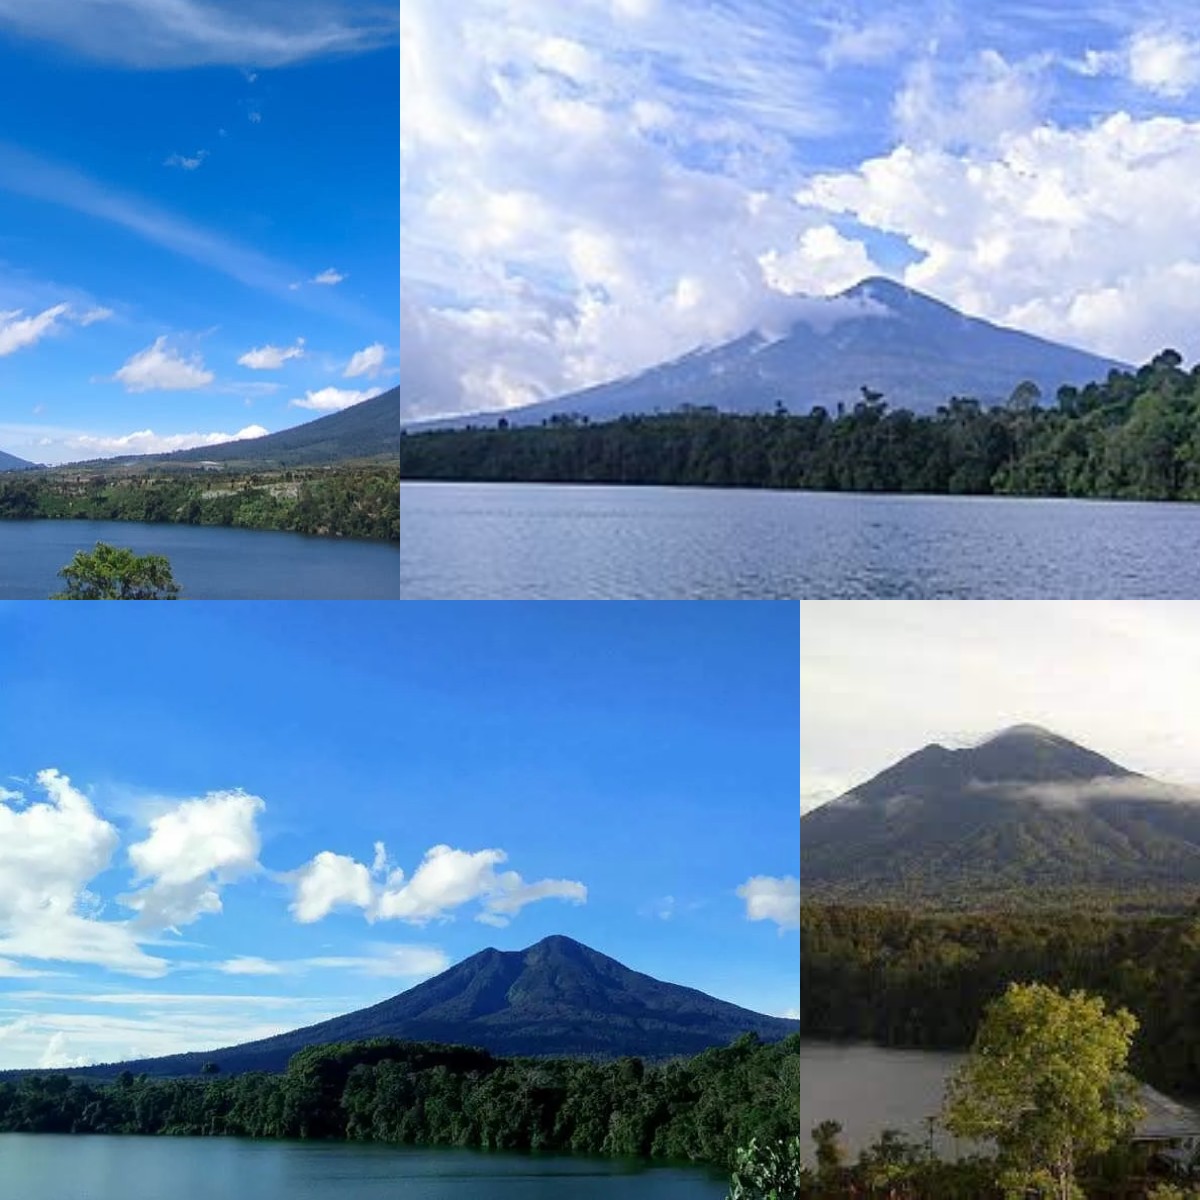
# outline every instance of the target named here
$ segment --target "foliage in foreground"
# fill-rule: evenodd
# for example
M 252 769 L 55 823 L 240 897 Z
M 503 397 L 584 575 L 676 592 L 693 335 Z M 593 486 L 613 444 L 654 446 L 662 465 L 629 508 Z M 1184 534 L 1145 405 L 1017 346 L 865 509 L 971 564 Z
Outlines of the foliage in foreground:
M 956 1136 L 995 1143 L 999 1155 L 998 1179 L 1008 1200 L 1022 1200 L 1031 1192 L 1061 1200 L 1084 1200 L 1075 1175 L 1081 1163 L 1128 1139 L 1141 1112 L 1137 1103 L 1137 1083 L 1125 1070 L 1137 1022 L 1126 1009 L 1106 1013 L 1103 1001 L 1079 990 L 1065 995 L 1043 984 L 1013 984 L 988 1006 L 967 1060 L 948 1083 L 944 1117 L 946 1128 Z
M 65 589 L 50 598 L 57 600 L 177 600 L 181 589 L 174 579 L 168 559 L 164 556 L 153 554 L 138 556 L 131 550 L 97 542 L 94 551 L 77 551 L 72 560 L 57 573 L 65 580 Z
M 279 1138 L 330 1138 L 514 1150 L 551 1150 L 685 1159 L 732 1167 L 736 1148 L 753 1140 L 770 1145 L 794 1134 L 799 1106 L 799 1036 L 766 1046 L 750 1033 L 729 1046 L 654 1067 L 632 1057 L 601 1063 L 579 1059 L 501 1059 L 474 1048 L 381 1040 L 311 1047 L 292 1056 L 286 1073 L 157 1080 L 125 1073 L 110 1085 L 72 1080 L 67 1074 L 33 1075 L 0 1084 L 0 1131 L 222 1135 Z
M 1169 915 L 1131 916 L 1077 909 L 1060 911 L 959 913 L 807 902 L 801 908 L 801 1023 L 806 1036 L 867 1039 L 883 1045 L 959 1050 L 970 1045 L 987 1003 L 1013 980 L 1043 983 L 1064 990 L 1083 989 L 1133 1013 L 1140 1026 L 1130 1063 L 1137 1075 L 1155 1086 L 1187 1093 L 1200 1092 L 1200 1023 L 1195 997 L 1200 996 L 1200 908 Z
M 396 467 L 347 467 L 311 468 L 247 474 L 198 472 L 186 474 L 180 472 L 127 476 L 111 474 L 79 475 L 28 472 L 0 475 L 0 519 L 36 518 L 114 520 L 219 526 L 399 541 L 399 476 Z

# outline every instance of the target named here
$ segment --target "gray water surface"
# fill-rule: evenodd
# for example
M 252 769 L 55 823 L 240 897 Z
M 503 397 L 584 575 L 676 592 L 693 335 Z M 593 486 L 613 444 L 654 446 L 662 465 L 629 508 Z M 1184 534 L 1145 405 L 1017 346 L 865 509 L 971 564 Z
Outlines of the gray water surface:
M 63 586 L 56 572 L 70 561 L 77 550 L 91 550 L 98 541 L 132 549 L 139 554 L 165 554 L 185 599 L 398 599 L 399 589 L 399 554 L 395 544 L 222 527 L 77 520 L 0 521 L 0 599 L 46 599 Z
M 401 599 L 637 599 L 956 598 L 1200 598 L 1200 504 L 1183 504 L 965 497 L 889 496 L 712 489 L 524 484 L 402 483 L 401 487 Z
M 29 1134 L 0 1134 L 0 1197 L 26 1200 L 406 1200 L 561 1200 L 565 1197 L 592 1200 L 721 1200 L 727 1187 L 714 1173 L 698 1168 L 648 1167 L 628 1160 L 484 1153 L 465 1150 L 436 1150 L 351 1143 L 256 1141 L 241 1139 Z

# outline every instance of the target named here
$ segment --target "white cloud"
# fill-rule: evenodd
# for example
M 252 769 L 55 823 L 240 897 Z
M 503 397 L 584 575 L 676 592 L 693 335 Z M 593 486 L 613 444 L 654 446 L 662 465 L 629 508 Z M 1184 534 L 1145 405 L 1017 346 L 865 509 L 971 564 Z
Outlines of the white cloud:
M 364 390 L 340 389 L 332 386 L 314 391 L 307 391 L 304 398 L 300 398 L 289 401 L 290 406 L 322 411 L 339 411 L 380 394 L 384 389 L 378 388 Z
M 67 455 L 101 457 L 118 455 L 162 453 L 264 436 L 269 432 L 264 426 L 254 424 L 232 433 L 222 432 L 166 434 L 160 435 L 149 429 L 135 431 L 125 435 L 70 434 L 60 439 L 47 439 L 46 445 L 58 444 Z
M 209 154 L 208 150 L 200 149 L 192 156 L 186 156 L 178 154 L 172 154 L 165 159 L 163 165 L 179 167 L 187 171 L 192 171 L 198 168 Z
M 123 383 L 129 392 L 140 392 L 150 390 L 181 390 L 201 388 L 214 381 L 214 374 L 206 369 L 198 352 L 185 359 L 178 350 L 167 346 L 166 335 L 161 335 L 152 345 L 132 356 L 115 374 L 114 378 Z
M 1200 200 L 1193 182 L 1200 170 L 1200 122 L 1166 117 L 1138 119 L 1119 112 L 1083 129 L 1043 125 L 1008 137 L 995 147 L 960 156 L 935 146 L 902 146 L 853 170 L 819 174 L 797 194 L 799 202 L 855 219 L 866 227 L 903 237 L 922 258 L 905 272 L 903 280 L 969 312 L 1130 361 L 1144 361 L 1166 345 L 1193 357 L 1200 356 L 1193 301 L 1200 278 L 1200 256 L 1192 254 L 1182 233 L 1200 220 Z
M 338 284 L 348 277 L 340 273 L 335 268 L 329 268 L 314 276 L 310 282 L 322 285 L 332 286 Z
M 49 1040 L 37 1064 L 40 1068 L 47 1069 L 84 1066 L 90 1061 L 86 1056 L 78 1055 L 73 1055 L 68 1052 L 68 1039 L 66 1034 L 60 1031 L 53 1034 Z
M 116 828 L 98 814 L 88 798 L 55 769 L 39 771 L 36 784 L 46 798 L 17 808 L 12 800 L 0 801 L 0 956 L 99 964 L 134 974 L 157 975 L 165 971 L 165 962 L 142 952 L 127 922 L 102 921 L 85 914 L 88 907 L 87 883 L 107 868 L 120 839 Z
M 262 113 L 256 110 L 252 110 L 247 113 L 248 120 L 252 123 L 259 124 L 262 120 Z
M 799 927 L 800 883 L 798 878 L 786 877 L 754 876 L 736 889 L 736 894 L 745 901 L 747 919 L 752 921 L 767 920 L 775 922 L 781 930 Z
M 14 979 L 36 978 L 57 975 L 59 972 L 38 969 L 26 967 L 8 959 L 0 958 L 0 979 Z
M 373 886 L 368 868 L 350 857 L 323 850 L 308 863 L 290 874 L 289 880 L 295 888 L 290 910 L 297 921 L 307 923 L 318 921 L 336 908 L 348 906 L 368 909 L 372 906 Z
M 1128 46 L 1128 69 L 1130 79 L 1140 87 L 1166 97 L 1179 98 L 1191 92 L 1200 80 L 1200 43 L 1177 32 L 1160 29 L 1146 29 L 1133 34 Z
M 257 976 L 282 974 L 284 969 L 281 964 L 266 960 L 260 957 L 246 956 L 240 956 L 217 964 L 216 969 L 225 974 L 234 975 L 250 975 Z
M 255 820 L 266 807 L 262 799 L 240 790 L 210 793 L 203 797 L 186 800 L 151 821 L 149 837 L 129 847 L 128 855 L 135 872 L 135 882 L 147 881 L 145 886 L 121 898 L 121 902 L 138 913 L 137 924 L 152 930 L 174 929 L 197 920 L 203 914 L 221 912 L 220 888 L 258 870 L 260 839 Z
M 112 316 L 112 311 L 104 308 L 93 308 L 79 315 L 68 303 L 59 303 L 32 316 L 25 317 L 21 309 L 0 313 L 0 358 L 37 343 L 42 337 L 61 331 L 61 321 L 70 321 L 85 326 Z
M 450 916 L 451 911 L 476 900 L 482 905 L 476 919 L 491 925 L 503 926 L 528 903 L 555 897 L 575 903 L 585 903 L 588 889 L 577 881 L 548 879 L 528 884 L 514 870 L 497 874 L 494 868 L 508 858 L 499 848 L 468 852 L 441 845 L 429 849 L 410 879 L 400 868 L 389 868 L 384 845 L 376 842 L 373 871 L 353 858 L 323 850 L 306 865 L 284 877 L 295 889 L 290 911 L 303 924 L 321 919 L 337 907 L 361 907 L 369 921 L 396 919 L 419 925 Z
M 88 20 L 74 0 L 39 0 L 35 5 L 22 0 L 0 0 L 0 26 L 18 34 L 60 43 L 77 52 L 102 61 L 146 69 L 224 64 L 244 68 L 247 63 L 272 67 L 329 55 L 368 50 L 395 42 L 397 22 L 388 8 L 325 0 L 294 0 L 283 6 L 251 0 L 107 0 L 102 19 Z
M 270 344 L 249 350 L 237 359 L 238 364 L 254 370 L 273 369 L 281 367 L 283 363 L 291 359 L 303 357 L 304 338 L 299 338 L 292 347 L 278 347 Z
M 351 357 L 343 373 L 348 378 L 363 375 L 373 378 L 377 375 L 385 357 L 385 347 L 378 342 L 354 353 Z

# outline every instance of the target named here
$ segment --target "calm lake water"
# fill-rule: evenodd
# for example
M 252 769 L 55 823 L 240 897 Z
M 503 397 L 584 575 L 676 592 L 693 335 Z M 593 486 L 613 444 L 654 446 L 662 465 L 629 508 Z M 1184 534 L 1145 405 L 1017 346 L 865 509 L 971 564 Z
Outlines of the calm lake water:
M 401 485 L 401 597 L 405 599 L 491 599 L 1098 598 L 1194 598 L 1200 595 L 1200 505 L 964 497 L 882 496 L 703 489 L 567 485 L 415 483 Z
M 726 1183 L 708 1171 L 688 1168 L 645 1168 L 636 1163 L 589 1158 L 529 1156 L 338 1143 L 253 1141 L 225 1138 L 124 1137 L 0 1134 L 0 1195 L 18 1200 L 225 1200 L 244 1197 L 256 1200 L 541 1200 L 617 1200 L 718 1200 L 726 1195 Z
M 399 554 L 395 544 L 304 536 L 298 534 L 199 526 L 124 522 L 40 521 L 0 521 L 0 599 L 45 599 L 63 585 L 56 573 L 79 549 L 92 549 L 98 540 L 133 549 L 138 553 L 166 554 L 186 599 L 398 599 L 399 589 Z

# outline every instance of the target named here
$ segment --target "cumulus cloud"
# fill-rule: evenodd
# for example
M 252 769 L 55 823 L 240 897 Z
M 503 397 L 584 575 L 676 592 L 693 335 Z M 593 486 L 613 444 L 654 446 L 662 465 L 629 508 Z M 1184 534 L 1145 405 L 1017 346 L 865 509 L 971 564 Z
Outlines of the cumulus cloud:
M 213 373 L 205 369 L 200 355 L 196 353 L 185 359 L 177 349 L 167 346 L 167 338 L 163 334 L 152 345 L 132 356 L 115 374 L 114 378 L 125 385 L 127 392 L 141 392 L 151 390 L 181 390 L 201 388 L 214 381 Z
M 348 378 L 363 375 L 373 378 L 378 374 L 384 360 L 385 354 L 384 346 L 378 342 L 354 353 L 351 357 L 343 373 L 344 377 Z
M 55 441 L 67 455 L 100 457 L 130 454 L 166 453 L 177 450 L 213 445 L 265 436 L 270 432 L 262 425 L 252 424 L 234 432 L 196 432 L 173 434 L 156 434 L 151 428 L 122 435 L 71 434 Z M 49 438 L 45 444 L 52 444 Z
M 112 316 L 112 310 L 97 307 L 78 314 L 69 303 L 60 303 L 31 316 L 24 316 L 20 309 L 0 313 L 0 358 L 16 351 L 33 345 L 46 336 L 60 331 L 65 320 L 85 326 Z
M 0 802 L 0 956 L 91 963 L 136 974 L 157 975 L 165 970 L 165 961 L 142 952 L 127 922 L 99 920 L 89 914 L 87 884 L 108 866 L 120 840 L 116 828 L 97 813 L 90 800 L 60 772 L 49 768 L 38 773 L 35 783 L 46 798 L 21 805 L 11 798 Z
M 304 397 L 289 401 L 289 406 L 328 412 L 337 411 L 344 409 L 380 394 L 383 388 L 376 388 L 364 390 L 340 389 L 332 386 L 314 391 L 307 391 Z
M 200 149 L 192 156 L 173 154 L 163 161 L 165 166 L 179 167 L 187 171 L 192 171 L 198 168 L 209 154 L 208 150 Z
M 587 888 L 575 880 L 547 879 L 527 884 L 516 871 L 496 872 L 495 867 L 508 859 L 504 850 L 492 849 L 470 852 L 441 845 L 430 848 L 410 878 L 402 869 L 390 867 L 383 843 L 376 843 L 372 869 L 347 856 L 324 851 L 285 878 L 294 888 L 291 910 L 297 920 L 305 924 L 322 918 L 338 907 L 360 907 L 369 921 L 397 919 L 417 925 L 448 918 L 453 910 L 478 900 L 480 907 L 475 919 L 496 926 L 506 925 L 526 904 L 555 897 L 575 903 L 586 903 Z
M 281 367 L 283 363 L 291 359 L 303 357 L 304 338 L 298 338 L 295 344 L 290 347 L 278 347 L 270 344 L 247 351 L 237 359 L 238 364 L 254 370 L 273 369 Z
M 775 922 L 781 930 L 799 927 L 800 884 L 799 878 L 787 877 L 754 876 L 736 889 L 736 894 L 746 902 L 746 918 L 752 921 L 767 920 Z
M 348 277 L 333 268 L 327 268 L 312 278 L 310 282 L 321 285 L 333 286 L 338 284 Z
M 137 924 L 148 929 L 178 929 L 205 914 L 221 912 L 220 888 L 258 870 L 260 840 L 256 822 L 265 806 L 263 799 L 240 790 L 214 793 L 184 801 L 151 821 L 149 837 L 129 847 L 128 855 L 135 872 L 135 882 L 145 882 L 145 886 L 120 898 L 122 903 L 138 912 Z
M 1145 29 L 1136 32 L 1130 39 L 1127 52 L 1129 78 L 1138 86 L 1163 96 L 1177 98 L 1187 95 L 1200 81 L 1200 43 L 1178 32 L 1164 29 Z

